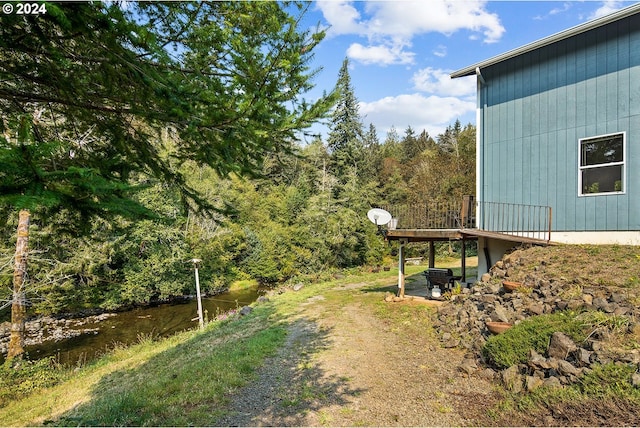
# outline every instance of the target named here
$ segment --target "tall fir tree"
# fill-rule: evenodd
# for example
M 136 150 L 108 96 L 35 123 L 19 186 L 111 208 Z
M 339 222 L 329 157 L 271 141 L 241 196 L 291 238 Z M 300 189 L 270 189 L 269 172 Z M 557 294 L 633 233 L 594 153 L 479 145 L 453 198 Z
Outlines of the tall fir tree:
M 339 72 L 337 86 L 339 97 L 331 118 L 328 140 L 328 146 L 331 153 L 332 168 L 340 183 L 344 185 L 349 179 L 349 175 L 354 171 L 357 176 L 363 167 L 364 157 L 363 127 L 359 112 L 358 101 L 355 95 L 348 69 L 349 65 L 348 59 L 345 59 Z
M 0 211 L 29 210 L 51 215 L 62 209 L 69 212 L 68 225 L 87 226 L 91 217 L 152 215 L 150 211 L 131 198 L 132 178 L 144 174 L 172 184 L 179 191 L 186 206 L 212 211 L 216 208 L 189 184 L 181 168 L 186 163 L 209 167 L 220 174 L 259 175 L 263 170 L 263 160 L 276 152 L 290 152 L 297 132 L 307 128 L 327 113 L 334 100 L 331 94 L 310 105 L 299 98 L 312 87 L 313 72 L 309 67 L 312 51 L 325 34 L 299 30 L 299 24 L 308 4 L 298 2 L 299 16 L 290 15 L 291 8 L 276 2 L 130 2 L 125 9 L 119 2 L 90 2 L 64 3 L 46 2 L 47 13 L 37 17 L 16 14 L 2 15 L 0 29 L 0 140 Z M 171 145 L 162 146 L 159 135 L 168 129 L 174 134 Z M 22 304 L 24 299 L 18 296 L 13 303 Z

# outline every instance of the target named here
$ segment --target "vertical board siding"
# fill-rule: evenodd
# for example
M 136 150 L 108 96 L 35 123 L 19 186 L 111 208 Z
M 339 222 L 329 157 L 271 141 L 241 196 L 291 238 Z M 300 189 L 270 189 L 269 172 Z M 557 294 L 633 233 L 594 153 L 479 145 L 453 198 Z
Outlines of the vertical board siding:
M 481 92 L 484 149 L 482 159 L 484 166 L 481 182 L 485 201 L 552 206 L 553 210 L 553 229 L 559 231 L 640 230 L 640 14 L 572 37 L 482 69 L 486 84 Z M 625 155 L 625 194 L 578 197 L 579 138 L 625 131 L 627 140 Z

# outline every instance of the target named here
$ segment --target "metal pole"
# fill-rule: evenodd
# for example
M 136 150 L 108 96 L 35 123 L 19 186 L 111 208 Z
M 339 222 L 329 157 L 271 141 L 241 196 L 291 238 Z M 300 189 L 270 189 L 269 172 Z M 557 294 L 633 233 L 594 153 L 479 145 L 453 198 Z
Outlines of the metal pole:
M 204 329 L 204 322 L 202 306 L 200 287 L 199 278 L 198 263 L 202 261 L 199 259 L 193 259 L 190 261 L 194 264 L 195 278 L 196 285 L 197 301 L 197 308 L 200 329 Z

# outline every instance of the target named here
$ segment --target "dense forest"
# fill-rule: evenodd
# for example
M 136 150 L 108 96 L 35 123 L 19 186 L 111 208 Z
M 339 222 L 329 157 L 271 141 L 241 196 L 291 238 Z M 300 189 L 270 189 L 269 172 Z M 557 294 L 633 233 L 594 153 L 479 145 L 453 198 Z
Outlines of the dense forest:
M 313 73 L 305 68 L 312 48 L 323 36 L 296 30 L 295 21 L 274 2 L 229 2 L 204 5 L 139 3 L 136 18 L 111 4 L 61 5 L 36 24 L 15 15 L 0 32 L 0 105 L 3 115 L 0 132 L 0 274 L 1 296 L 5 315 L 13 297 L 18 211 L 30 210 L 28 269 L 24 287 L 30 314 L 71 312 L 89 308 L 111 309 L 193 294 L 193 267 L 189 260 L 199 258 L 202 291 L 215 294 L 237 280 L 255 280 L 264 285 L 317 279 L 345 269 L 389 263 L 393 247 L 382 239 L 365 215 L 370 208 L 384 204 L 421 202 L 426 198 L 461 199 L 463 194 L 473 194 L 475 175 L 475 127 L 453 123 L 441 134 L 432 137 L 427 130 L 391 130 L 381 137 L 373 124 L 365 125 L 358 111 L 357 82 L 351 82 L 346 59 L 337 78 L 336 89 L 314 105 L 294 102 L 311 84 Z M 325 118 L 329 131 L 326 137 L 303 135 L 311 123 Z M 268 15 L 264 29 L 243 18 L 252 14 Z M 216 61 L 216 73 L 191 72 L 208 61 Z M 177 29 L 170 24 L 186 20 L 203 23 Z M 180 40 L 179 55 L 166 54 L 174 40 Z M 205 44 L 216 44 L 220 53 L 214 60 Z M 214 16 L 218 26 L 214 29 L 203 24 Z M 227 27 L 219 24 L 223 18 L 232 20 Z

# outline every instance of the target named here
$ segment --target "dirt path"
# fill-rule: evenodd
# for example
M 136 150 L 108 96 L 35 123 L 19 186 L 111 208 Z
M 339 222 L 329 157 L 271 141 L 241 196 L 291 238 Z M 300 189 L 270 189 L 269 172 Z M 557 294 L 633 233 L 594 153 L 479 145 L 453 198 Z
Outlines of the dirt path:
M 337 308 L 321 296 L 315 296 L 303 305 L 289 329 L 288 340 L 275 357 L 271 358 L 259 372 L 257 380 L 239 391 L 231 399 L 229 416 L 219 421 L 217 425 L 232 426 L 464 426 L 478 424 L 478 419 L 496 399 L 491 384 L 478 376 L 468 376 L 459 369 L 464 356 L 459 350 L 442 349 L 435 339 L 426 335 L 408 339 L 392 325 L 374 316 L 370 307 L 363 307 L 356 299 Z

